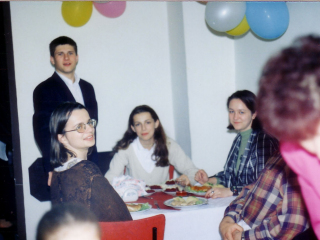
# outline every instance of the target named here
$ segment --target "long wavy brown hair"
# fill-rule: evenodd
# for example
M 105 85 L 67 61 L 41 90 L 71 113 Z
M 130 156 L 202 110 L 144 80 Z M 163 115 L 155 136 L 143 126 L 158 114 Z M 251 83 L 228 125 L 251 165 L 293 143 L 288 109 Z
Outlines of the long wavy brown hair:
M 141 105 L 134 108 L 130 114 L 127 129 L 123 136 L 121 140 L 119 140 L 113 149 L 113 154 L 117 153 L 118 151 L 123 149 L 127 149 L 129 146 L 138 135 L 130 128 L 135 124 L 133 119 L 136 114 L 147 112 L 149 113 L 155 122 L 158 120 L 159 124 L 154 133 L 155 149 L 153 155 L 152 155 L 156 162 L 156 166 L 164 167 L 169 165 L 169 161 L 168 156 L 169 155 L 168 150 L 166 143 L 166 135 L 159 118 L 155 111 L 150 107 L 146 105 Z

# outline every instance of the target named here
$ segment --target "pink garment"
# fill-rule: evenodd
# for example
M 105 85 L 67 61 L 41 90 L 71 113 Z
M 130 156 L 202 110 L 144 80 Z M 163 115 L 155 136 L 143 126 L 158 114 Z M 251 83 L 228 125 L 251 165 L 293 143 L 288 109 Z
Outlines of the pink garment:
M 307 207 L 309 213 L 312 226 L 315 233 L 318 239 L 320 239 L 320 160 L 314 155 L 308 152 L 299 145 L 297 144 L 286 142 L 282 142 L 280 145 L 280 150 L 283 157 L 286 162 L 293 171 L 297 174 L 299 183 L 301 187 L 302 194 Z

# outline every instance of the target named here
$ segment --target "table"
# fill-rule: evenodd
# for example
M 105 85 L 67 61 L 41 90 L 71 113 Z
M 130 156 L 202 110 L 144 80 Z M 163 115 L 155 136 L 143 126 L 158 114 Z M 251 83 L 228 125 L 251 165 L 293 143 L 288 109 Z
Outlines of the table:
M 229 204 L 236 197 L 229 197 L 227 198 L 209 199 L 208 204 L 206 205 L 196 206 L 189 208 L 184 208 L 180 210 L 169 210 L 163 209 L 159 210 L 153 208 L 147 211 L 141 212 L 131 213 L 132 217 L 134 220 L 153 216 L 159 214 L 164 214 L 166 218 L 165 232 L 164 239 L 167 240 L 181 240 L 179 239 L 188 240 L 188 239 L 193 240 L 198 239 L 205 240 L 209 239 L 214 240 L 222 240 L 219 231 L 219 225 L 223 217 L 225 209 Z M 153 200 L 158 200 L 155 196 L 154 199 L 150 199 L 148 202 L 153 205 Z M 153 195 L 149 196 L 152 197 Z

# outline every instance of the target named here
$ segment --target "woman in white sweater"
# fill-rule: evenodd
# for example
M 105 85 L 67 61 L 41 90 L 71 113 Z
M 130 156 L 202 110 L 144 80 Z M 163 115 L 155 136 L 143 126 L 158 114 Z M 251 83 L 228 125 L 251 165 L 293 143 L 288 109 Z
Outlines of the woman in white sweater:
M 134 178 L 144 180 L 149 185 L 161 184 L 169 179 L 169 164 L 173 165 L 178 172 L 184 174 L 179 179 L 186 179 L 185 174 L 190 179 L 194 179 L 194 175 L 198 170 L 189 158 L 175 141 L 167 137 L 166 136 L 158 116 L 152 108 L 146 105 L 136 106 L 129 116 L 128 127 L 122 139 L 118 141 L 115 147 L 113 148 L 114 156 L 110 163 L 110 167 L 105 176 L 112 183 L 113 178 L 123 175 L 124 169 L 126 169 L 125 173 L 133 177 Z

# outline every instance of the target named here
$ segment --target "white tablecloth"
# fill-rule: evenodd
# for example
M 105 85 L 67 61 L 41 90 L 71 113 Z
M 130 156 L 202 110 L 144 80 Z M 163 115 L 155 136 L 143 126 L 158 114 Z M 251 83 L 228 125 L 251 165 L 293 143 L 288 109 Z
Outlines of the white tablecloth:
M 151 209 L 147 211 L 134 213 L 131 214 L 134 220 L 148 217 L 153 216 L 159 214 L 164 214 L 166 218 L 165 233 L 164 239 L 167 240 L 195 240 L 199 239 L 204 240 L 221 240 L 221 237 L 219 233 L 219 225 L 223 217 L 225 209 L 229 204 L 235 197 L 230 197 L 226 198 L 210 199 L 209 200 L 207 205 L 196 206 L 188 208 L 184 208 L 180 211 L 172 210 L 163 210 Z M 152 200 L 149 202 L 152 203 Z

